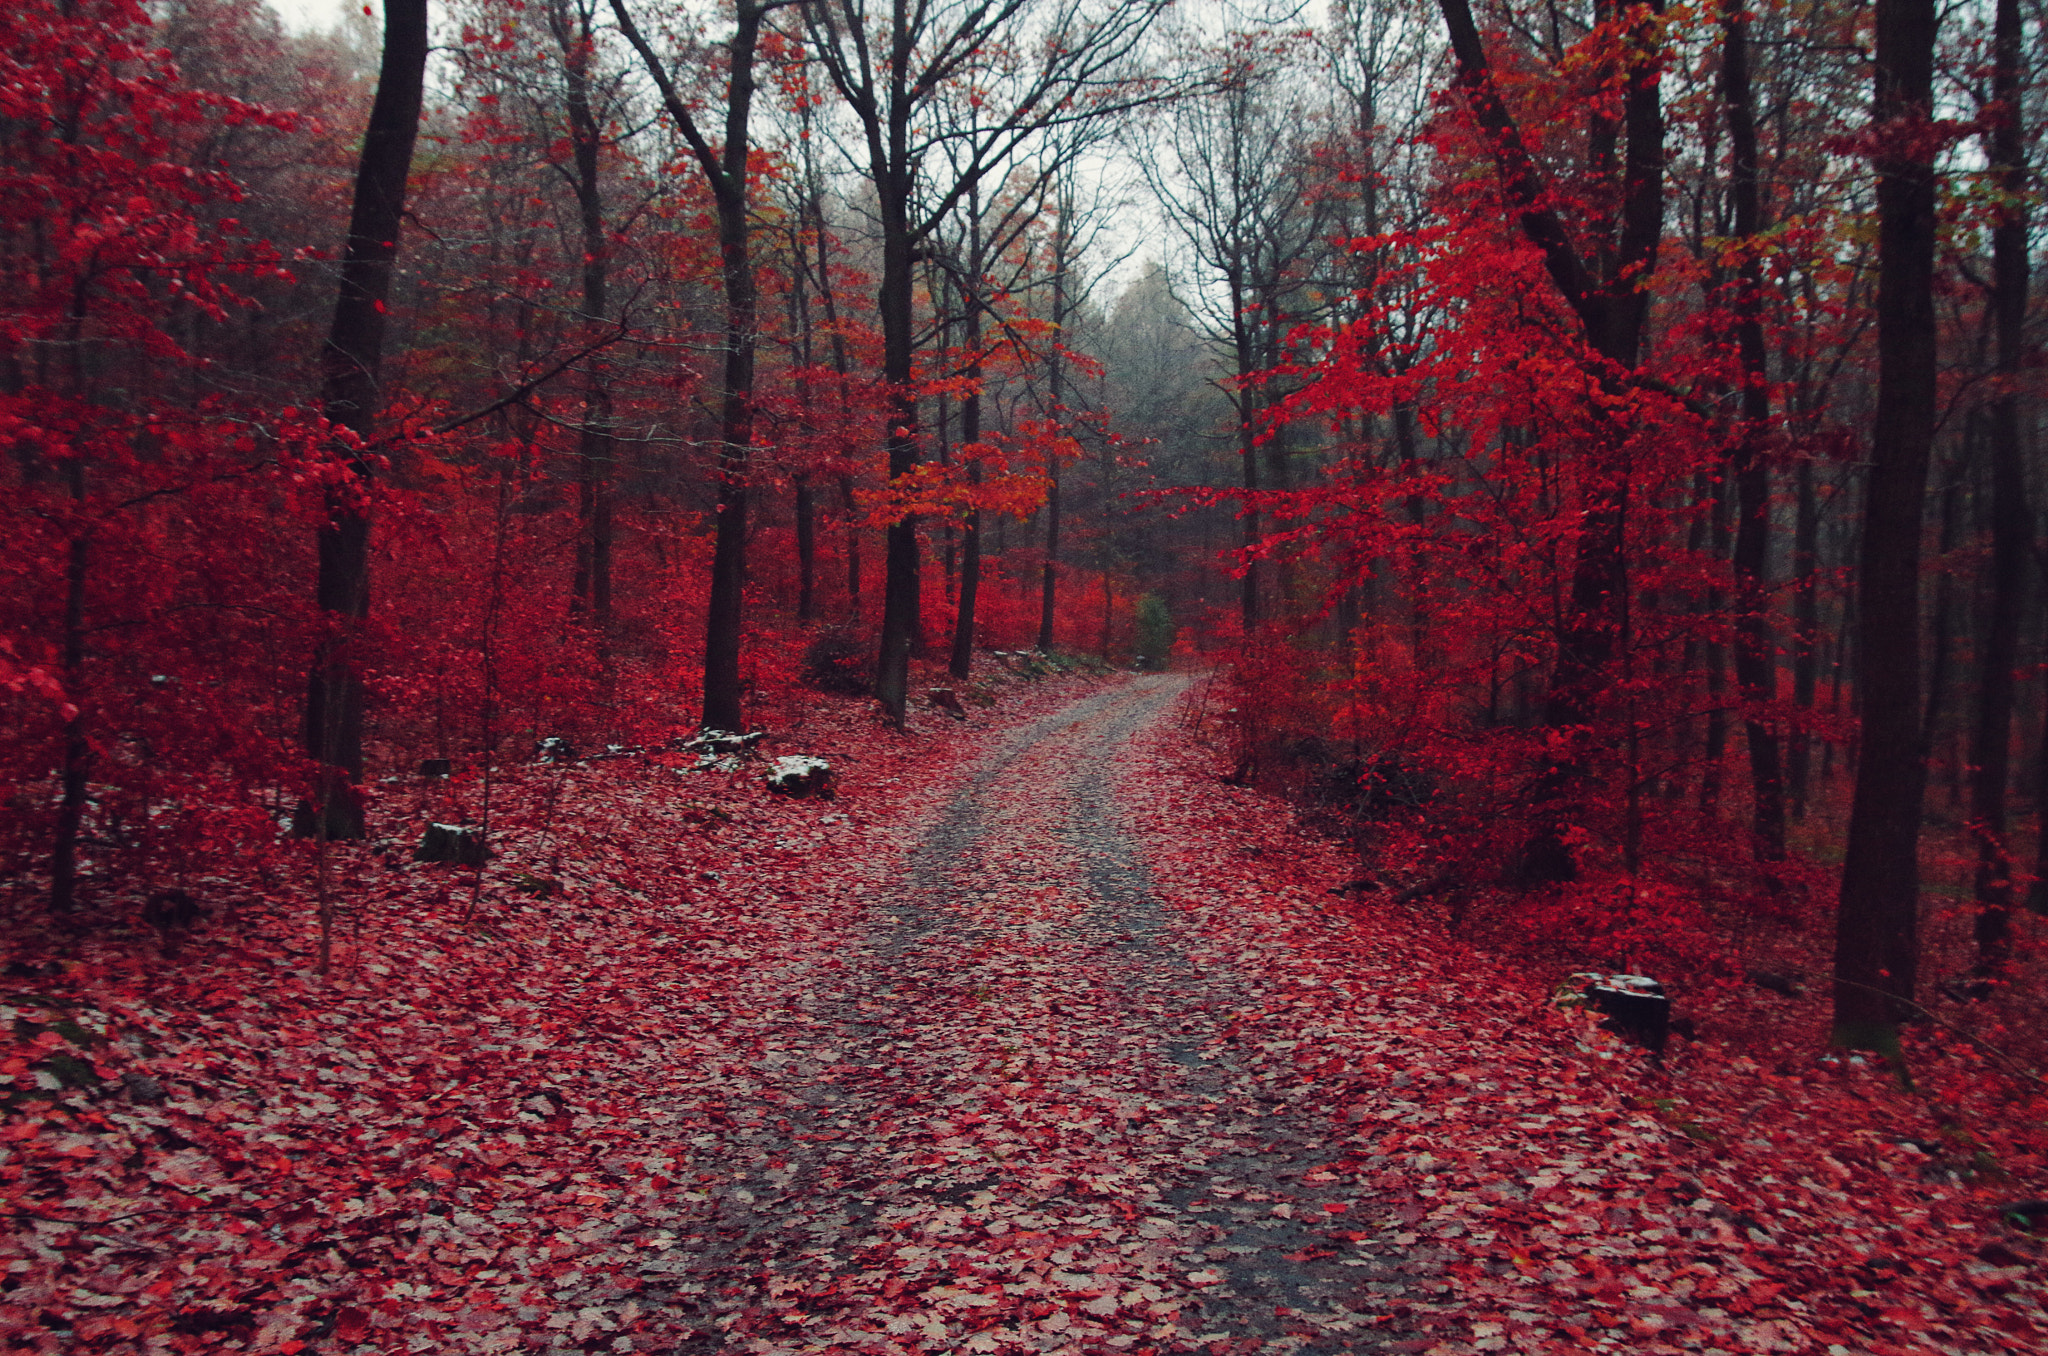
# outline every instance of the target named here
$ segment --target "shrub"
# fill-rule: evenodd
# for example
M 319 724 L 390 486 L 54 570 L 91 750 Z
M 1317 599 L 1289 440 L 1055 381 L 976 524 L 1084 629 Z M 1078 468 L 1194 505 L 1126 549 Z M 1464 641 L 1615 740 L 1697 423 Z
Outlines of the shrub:
M 1177 634 L 1177 627 L 1165 602 L 1156 594 L 1147 593 L 1139 599 L 1136 608 L 1134 667 L 1142 671 L 1160 672 L 1165 669 Z
M 802 667 L 803 682 L 817 691 L 853 696 L 867 695 L 874 688 L 873 649 L 855 627 L 843 624 L 821 628 L 805 649 Z

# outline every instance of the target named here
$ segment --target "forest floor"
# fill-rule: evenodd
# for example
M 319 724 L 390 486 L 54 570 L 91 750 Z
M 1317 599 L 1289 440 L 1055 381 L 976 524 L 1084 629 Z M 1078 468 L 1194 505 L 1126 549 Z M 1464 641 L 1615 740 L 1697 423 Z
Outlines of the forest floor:
M 498 859 L 481 874 L 407 862 L 398 833 L 329 862 L 341 931 L 330 975 L 313 973 L 308 873 L 271 870 L 185 883 L 214 905 L 193 936 L 165 945 L 108 913 L 82 934 L 18 930 L 8 941 L 6 1074 L 16 1085 L 0 1127 L 0 1342 L 16 1351 L 485 1352 L 1587 1352 L 1979 1353 L 2048 1350 L 2041 1248 L 1996 1209 L 2026 1195 L 2031 1171 L 1962 1171 L 1933 1111 L 1870 1067 L 1773 1064 L 1709 1040 L 1681 1044 L 1661 1068 L 1547 1004 L 1549 985 L 1342 887 L 1357 871 L 1341 846 L 1294 830 L 1282 801 L 1228 784 L 1187 723 L 1185 676 L 997 683 L 994 705 L 895 736 L 854 703 L 811 702 L 777 731 L 770 752 L 822 754 L 841 769 L 840 796 L 824 802 L 769 796 L 755 764 L 717 773 L 664 754 L 527 770 L 499 790 Z M 392 825 L 440 817 L 460 785 L 379 809 Z

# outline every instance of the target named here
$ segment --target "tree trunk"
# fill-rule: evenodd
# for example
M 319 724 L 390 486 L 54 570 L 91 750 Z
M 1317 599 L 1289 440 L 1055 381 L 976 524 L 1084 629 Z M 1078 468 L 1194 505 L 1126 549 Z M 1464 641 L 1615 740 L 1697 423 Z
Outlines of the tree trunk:
M 1042 569 L 1040 621 L 1036 647 L 1042 652 L 1051 652 L 1055 642 L 1056 596 L 1061 520 L 1060 482 L 1057 450 L 1047 453 L 1046 554 Z M 1056 422 L 1062 418 L 1064 393 L 1064 356 L 1060 346 L 1064 342 L 1067 306 L 1065 281 L 1068 216 L 1063 212 L 1056 221 L 1053 245 L 1052 343 L 1048 353 L 1049 418 Z
M 883 270 L 877 301 L 884 343 L 884 380 L 889 390 L 886 447 L 891 482 L 913 475 L 920 460 L 918 400 L 912 387 L 914 346 L 913 277 L 907 210 L 908 184 L 899 193 L 883 192 Z M 906 512 L 888 525 L 885 547 L 885 587 L 875 693 L 889 722 L 900 730 L 907 724 L 908 662 L 919 628 L 921 589 L 917 514 Z
M 981 519 L 979 507 L 971 507 L 964 523 L 958 597 L 948 673 L 958 682 L 970 679 L 981 567 Z M 978 488 L 982 479 L 981 462 L 971 449 L 981 438 L 982 365 L 978 360 L 982 341 L 980 298 L 971 288 L 965 298 L 964 343 L 967 352 L 976 356 L 966 374 L 970 383 L 961 402 L 961 442 L 968 450 L 970 484 Z M 970 194 L 969 204 L 967 273 L 979 287 L 983 267 L 978 198 Z
M 1706 684 L 1708 703 L 1701 794 L 1701 816 L 1710 823 L 1718 818 L 1725 771 L 1728 728 L 1727 689 L 1727 654 L 1718 640 L 1709 640 L 1705 647 Z M 1711 503 L 1709 538 L 1715 560 L 1728 556 L 1731 542 L 1731 512 L 1729 476 L 1703 473 L 1699 477 Z M 1707 603 L 1710 613 L 1718 615 L 1727 602 L 1720 589 L 1709 589 Z
M 426 0 L 386 0 L 384 39 L 378 85 L 362 146 L 332 328 L 322 354 L 323 410 L 329 420 L 368 443 L 381 400 L 379 385 L 387 306 L 419 120 L 428 43 Z M 358 483 L 337 487 L 327 495 L 328 523 L 319 530 L 316 600 L 328 623 L 309 678 L 304 747 L 320 770 L 312 805 L 297 826 L 301 832 L 332 838 L 358 838 L 365 832 L 361 792 L 363 689 L 359 634 L 368 615 L 370 518 L 361 483 L 371 475 L 368 460 L 357 454 L 351 461 Z
M 616 457 L 609 376 L 602 358 L 593 352 L 585 369 L 578 447 L 579 535 L 571 614 L 589 619 L 598 633 L 601 652 L 605 650 L 612 619 L 612 479 Z M 591 101 L 592 26 L 589 11 L 579 12 L 580 32 L 564 6 L 556 6 L 548 16 L 564 58 L 566 105 L 575 169 L 573 188 L 578 202 L 582 252 L 582 328 L 594 344 L 607 324 L 609 248 L 604 226 L 599 158 L 603 133 Z
M 48 906 L 53 913 L 69 913 L 77 904 L 77 844 L 88 796 L 88 780 L 92 759 L 91 742 L 86 734 L 84 708 L 85 611 L 90 557 L 90 541 L 82 527 L 69 544 L 66 561 L 63 654 L 64 689 L 77 711 L 65 721 L 60 796 L 52 844 Z M 74 504 L 82 513 L 86 484 L 83 458 L 72 457 L 64 463 L 62 472 Z
M 1770 415 L 1767 357 L 1761 315 L 1762 272 L 1754 253 L 1745 254 L 1739 269 L 1736 332 L 1745 381 L 1742 394 L 1743 430 L 1735 453 L 1736 531 L 1731 563 L 1738 593 L 1733 662 L 1744 707 L 1744 729 L 1751 770 L 1753 854 L 1761 861 L 1782 861 L 1786 848 L 1784 781 L 1779 739 L 1762 714 L 1777 697 L 1777 670 L 1769 632 L 1767 571 L 1770 528 L 1770 485 L 1763 453 Z M 1755 242 L 1762 230 L 1757 143 L 1747 55 L 1747 17 L 1742 0 L 1725 0 L 1723 9 L 1724 55 L 1722 81 L 1731 139 L 1735 234 L 1745 242 Z
M 1801 459 L 1796 468 L 1796 510 L 1793 555 L 1793 702 L 1800 712 L 1810 717 L 1816 704 L 1819 669 L 1819 604 L 1817 564 L 1819 527 L 1819 512 L 1811 459 Z M 1795 732 L 1790 744 L 1790 778 L 1794 817 L 1802 818 L 1806 813 L 1810 793 L 1812 736 L 1803 729 Z
M 1253 555 L 1260 541 L 1260 516 L 1253 500 L 1260 486 L 1256 433 L 1256 401 L 1249 381 L 1258 368 L 1246 317 L 1243 289 L 1235 275 L 1231 278 L 1232 336 L 1236 383 L 1232 401 L 1239 425 L 1239 453 L 1242 463 L 1242 481 L 1248 498 L 1240 511 L 1241 545 L 1245 556 L 1240 595 L 1241 624 L 1245 639 L 1249 643 L 1262 619 L 1262 599 L 1259 585 L 1260 565 Z
M 1936 221 L 1931 119 L 1933 54 L 1938 21 L 1933 0 L 1877 0 L 1873 122 L 1877 130 L 1879 273 L 1877 298 L 1879 382 L 1858 588 L 1858 689 L 1861 696 L 1860 751 L 1841 889 L 1834 959 L 1833 1045 L 1879 1050 L 1898 1058 L 1898 1026 L 1917 990 L 1918 842 L 1925 772 L 1920 705 L 1919 571 L 1923 505 L 1936 413 L 1936 319 L 1933 294 Z
M 2026 499 L 2019 383 L 2023 358 L 2028 279 L 2025 142 L 2021 117 L 2022 24 L 2017 0 L 1997 0 L 1994 24 L 1993 97 L 2001 112 L 1989 136 L 1988 155 L 2002 193 L 2000 216 L 1993 229 L 1993 298 L 1997 369 L 2001 383 L 1988 409 L 1992 488 L 1992 549 L 1989 607 L 1973 741 L 1970 823 L 1979 845 L 1975 879 L 1977 964 L 1983 974 L 2001 972 L 2010 956 L 2009 922 L 2014 893 L 2007 806 L 2020 619 L 2025 600 L 2026 560 L 2031 551 L 2032 518 Z
M 862 579 L 861 550 L 861 526 L 852 475 L 843 473 L 837 478 L 842 510 L 845 515 L 846 531 L 845 578 L 849 617 L 857 619 L 861 609 Z
M 724 359 L 720 393 L 717 514 L 712 571 L 706 615 L 702 728 L 737 731 L 745 729 L 740 668 L 744 615 L 744 594 L 758 299 L 750 249 L 749 145 L 751 101 L 756 88 L 753 66 L 761 25 L 773 4 L 742 0 L 735 13 L 735 30 L 727 45 L 725 141 L 715 149 L 698 130 L 691 104 L 633 22 L 623 0 L 611 0 L 620 29 L 639 54 L 711 190 L 715 202 L 724 304 Z
M 1962 467 L 1954 466 L 1947 484 L 1942 487 L 1937 506 L 1938 527 L 1934 597 L 1927 619 L 1931 625 L 1920 743 L 1930 761 L 1940 742 L 1953 671 L 1955 588 L 1949 560 L 1956 546 L 1956 522 Z
M 795 533 L 799 567 L 799 587 L 797 609 L 798 620 L 806 623 L 815 619 L 816 508 L 814 491 L 807 476 L 799 475 L 795 477 L 794 493 Z

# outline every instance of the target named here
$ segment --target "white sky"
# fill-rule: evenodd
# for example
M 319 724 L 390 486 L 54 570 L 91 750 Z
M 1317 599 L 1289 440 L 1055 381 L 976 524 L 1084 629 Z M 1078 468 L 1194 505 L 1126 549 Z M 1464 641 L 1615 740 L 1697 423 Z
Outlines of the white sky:
M 269 0 L 270 7 L 280 14 L 287 28 L 294 33 L 331 30 L 336 26 L 345 8 L 353 4 L 359 6 L 365 0 Z

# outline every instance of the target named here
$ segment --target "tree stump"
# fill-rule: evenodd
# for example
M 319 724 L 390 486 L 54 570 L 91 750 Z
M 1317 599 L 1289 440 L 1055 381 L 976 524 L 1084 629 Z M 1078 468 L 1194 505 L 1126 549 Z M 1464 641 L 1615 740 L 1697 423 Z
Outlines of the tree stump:
M 415 852 L 414 861 L 433 863 L 452 863 L 460 866 L 481 867 L 487 862 L 488 854 L 482 830 L 478 827 L 435 823 L 429 825 Z
M 1575 992 L 1579 1005 L 1589 1006 L 1604 1016 L 1600 1029 L 1632 1040 L 1661 1056 L 1671 1028 L 1671 1002 L 1661 983 L 1644 975 L 1589 973 L 1571 975 L 1560 996 L 1566 1000 Z

